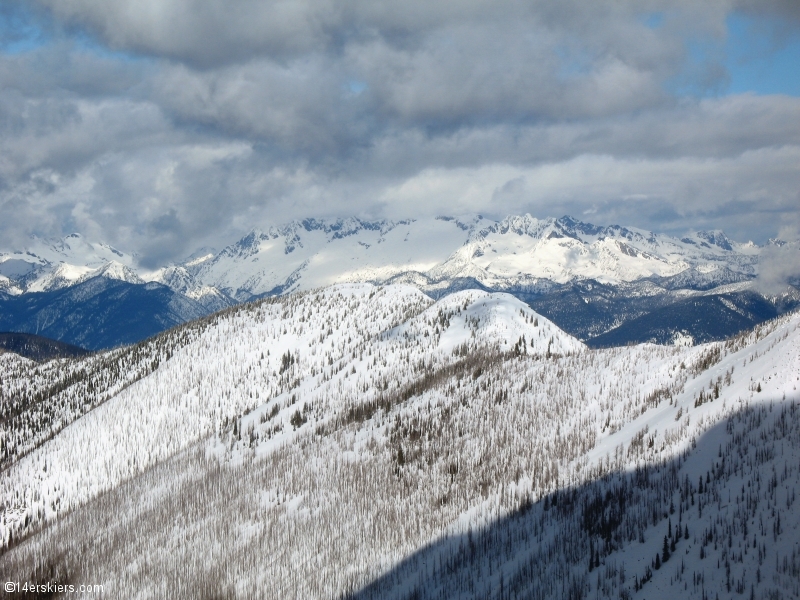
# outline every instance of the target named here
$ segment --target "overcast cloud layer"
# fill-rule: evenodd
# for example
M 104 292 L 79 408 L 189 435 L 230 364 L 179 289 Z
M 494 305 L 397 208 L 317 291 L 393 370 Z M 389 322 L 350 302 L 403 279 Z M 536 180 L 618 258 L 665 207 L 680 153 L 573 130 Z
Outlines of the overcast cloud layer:
M 203 245 L 223 246 L 251 228 L 308 216 L 408 217 L 476 212 L 495 217 L 525 212 L 541 217 L 569 214 L 599 224 L 617 223 L 670 232 L 719 227 L 740 240 L 797 236 L 800 229 L 800 98 L 782 95 L 724 94 L 732 75 L 724 60 L 731 16 L 743 17 L 775 51 L 800 36 L 800 4 L 793 0 L 684 2 L 673 0 L 408 1 L 262 0 L 34 0 L 3 3 L 0 22 L 0 247 L 21 246 L 28 235 L 58 236 L 75 231 L 138 253 L 146 267 L 177 259 Z

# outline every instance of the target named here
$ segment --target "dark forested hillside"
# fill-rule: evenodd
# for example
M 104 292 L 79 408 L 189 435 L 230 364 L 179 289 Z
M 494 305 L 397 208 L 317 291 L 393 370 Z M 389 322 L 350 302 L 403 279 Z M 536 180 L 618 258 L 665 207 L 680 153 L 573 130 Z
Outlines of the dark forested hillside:
M 196 302 L 158 283 L 136 284 L 100 277 L 95 277 L 74 286 L 50 292 L 38 292 L 15 296 L 0 294 L 0 330 L 38 335 L 92 350 L 104 349 L 137 342 L 177 325 L 204 315 L 207 310 Z
M 42 361 L 57 358 L 74 358 L 86 355 L 89 351 L 79 347 L 55 340 L 31 334 L 7 332 L 0 332 L 0 349 L 18 354 L 36 361 Z

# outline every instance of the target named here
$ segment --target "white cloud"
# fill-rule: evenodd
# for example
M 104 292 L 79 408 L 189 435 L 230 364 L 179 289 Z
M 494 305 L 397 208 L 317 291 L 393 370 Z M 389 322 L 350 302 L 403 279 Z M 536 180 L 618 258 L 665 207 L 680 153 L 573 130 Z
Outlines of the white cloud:
M 758 289 L 765 293 L 774 295 L 785 292 L 788 284 L 800 285 L 800 246 L 796 243 L 779 246 L 769 246 L 763 249 L 759 263 L 759 273 L 755 283 Z

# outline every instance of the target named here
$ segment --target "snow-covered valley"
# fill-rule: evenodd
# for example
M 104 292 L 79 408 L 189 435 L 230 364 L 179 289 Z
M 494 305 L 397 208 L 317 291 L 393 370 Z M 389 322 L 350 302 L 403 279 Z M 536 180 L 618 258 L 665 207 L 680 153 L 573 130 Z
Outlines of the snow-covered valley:
M 800 313 L 790 313 L 729 340 L 691 347 L 646 345 L 592 350 L 513 296 L 469 289 L 434 301 L 412 286 L 351 283 L 239 305 L 168 331 L 146 342 L 83 358 L 37 364 L 9 353 L 0 355 L 2 461 L 0 534 L 5 546 L 0 571 L 9 578 L 103 583 L 111 597 L 374 598 L 625 598 L 796 597 L 800 591 L 800 514 L 794 505 L 800 467 Z

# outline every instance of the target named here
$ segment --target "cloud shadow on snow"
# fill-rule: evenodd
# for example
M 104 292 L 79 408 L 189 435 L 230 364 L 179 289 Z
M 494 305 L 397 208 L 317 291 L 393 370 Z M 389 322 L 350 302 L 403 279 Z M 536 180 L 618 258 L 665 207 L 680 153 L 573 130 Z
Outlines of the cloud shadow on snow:
M 672 460 L 622 473 L 609 468 L 588 483 L 553 492 L 535 503 L 521 501 L 519 510 L 465 534 L 446 537 L 419 550 L 364 587 L 341 596 L 347 600 L 457 598 L 632 598 L 637 586 L 647 598 L 658 597 L 659 587 L 665 597 L 706 598 L 756 591 L 756 597 L 793 598 L 800 587 L 800 558 L 793 555 L 792 510 L 779 487 L 789 490 L 800 482 L 796 460 L 787 458 L 800 448 L 800 403 L 775 401 L 736 411 L 702 434 L 691 448 Z M 256 579 L 263 561 L 277 558 L 252 554 L 231 522 L 219 523 L 234 515 L 245 518 L 236 507 L 237 487 L 254 483 L 241 480 L 242 470 L 213 467 L 189 477 L 175 477 L 174 465 L 185 470 L 186 460 L 176 457 L 150 469 L 59 519 L 63 526 L 48 527 L 19 541 L 0 555 L 0 571 L 9 573 L 15 562 L 31 571 L 15 575 L 44 583 L 55 572 L 62 581 L 89 581 L 98 565 L 117 573 L 125 566 L 116 562 L 120 547 L 132 545 L 140 583 L 158 587 L 157 578 L 200 599 L 264 596 L 254 586 L 236 587 L 249 567 Z M 152 532 L 170 533 L 174 524 L 184 523 L 183 543 L 190 543 L 185 534 L 204 521 L 191 508 L 193 495 L 207 506 L 224 503 L 234 512 L 226 516 L 209 509 L 205 511 L 212 521 L 203 555 L 214 547 L 212 563 L 186 561 L 179 543 L 167 557 Z M 656 570 L 656 554 L 662 561 L 665 536 L 671 557 Z M 793 465 L 779 483 L 775 473 L 783 469 L 784 460 Z M 643 434 L 638 443 L 646 449 L 650 436 Z M 758 585 L 754 576 L 763 554 Z M 269 582 L 273 595 L 281 582 Z M 37 567 L 30 560 L 30 553 L 36 553 Z M 223 548 L 236 548 L 237 554 L 226 553 Z M 149 557 L 141 551 L 150 543 Z
M 800 444 L 800 405 L 796 402 L 775 402 L 735 412 L 700 436 L 694 449 L 687 449 L 676 459 L 627 472 L 609 471 L 591 482 L 551 493 L 536 503 L 523 502 L 519 510 L 464 535 L 447 536 L 419 550 L 363 588 L 345 597 L 349 600 L 389 599 L 420 600 L 439 598 L 530 598 L 535 599 L 632 598 L 640 590 L 647 597 L 672 594 L 687 598 L 729 597 L 732 592 L 749 594 L 754 583 L 757 597 L 790 598 L 800 589 L 799 564 L 793 553 L 790 564 L 776 567 L 775 548 L 782 557 L 781 542 L 787 543 L 790 553 L 795 544 L 786 533 L 791 528 L 769 518 L 768 476 L 774 474 L 781 440 L 797 449 Z M 748 519 L 761 511 L 768 535 L 748 533 Z M 763 542 L 770 556 L 759 569 L 760 584 L 755 584 L 755 574 Z M 666 538 L 670 553 L 668 561 L 655 568 L 657 554 L 660 562 Z M 766 439 L 752 447 L 761 431 L 768 431 Z M 739 496 L 738 482 L 743 481 L 748 493 Z M 740 541 L 752 551 L 742 555 Z M 790 583 L 785 573 L 792 571 L 796 574 Z M 756 536 L 758 549 L 751 549 Z M 713 523 L 719 515 L 722 525 Z

